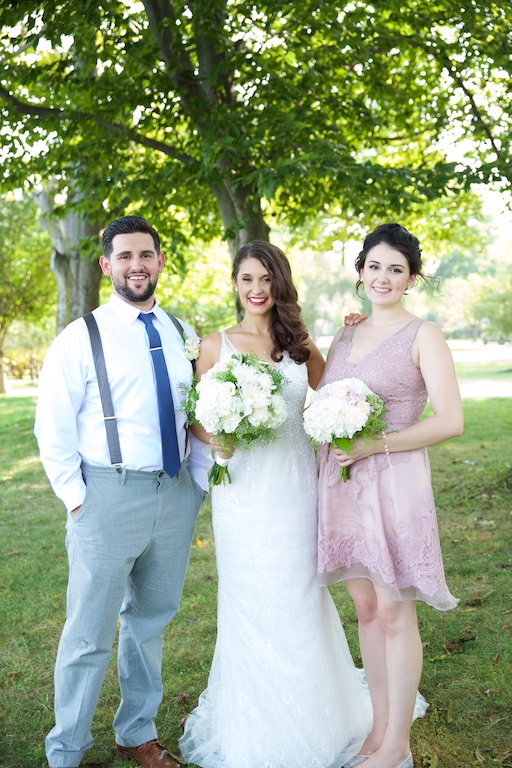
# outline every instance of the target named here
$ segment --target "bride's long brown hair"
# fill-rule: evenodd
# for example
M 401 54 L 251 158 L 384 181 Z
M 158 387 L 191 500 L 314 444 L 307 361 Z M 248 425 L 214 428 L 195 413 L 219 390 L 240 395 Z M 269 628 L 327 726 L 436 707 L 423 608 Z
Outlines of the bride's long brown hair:
M 271 277 L 271 295 L 274 302 L 272 309 L 273 317 L 270 331 L 273 344 L 271 359 L 278 363 L 286 350 L 292 359 L 297 363 L 307 362 L 311 354 L 305 343 L 308 334 L 303 322 L 296 289 L 293 283 L 290 265 L 286 255 L 276 246 L 266 242 L 255 240 L 241 247 L 236 255 L 233 265 L 232 276 L 233 280 L 237 279 L 241 263 L 248 258 L 254 258 L 261 262 Z

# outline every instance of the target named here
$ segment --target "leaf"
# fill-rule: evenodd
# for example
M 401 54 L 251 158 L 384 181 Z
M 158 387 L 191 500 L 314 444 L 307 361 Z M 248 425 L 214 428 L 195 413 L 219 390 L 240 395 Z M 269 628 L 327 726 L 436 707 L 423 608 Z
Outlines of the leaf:
M 457 644 L 456 641 L 448 641 L 445 639 L 442 643 L 443 648 L 449 653 L 461 653 L 461 650 Z
M 475 598 L 470 598 L 466 600 L 464 604 L 472 607 L 481 606 L 484 600 L 480 597 L 473 597 Z

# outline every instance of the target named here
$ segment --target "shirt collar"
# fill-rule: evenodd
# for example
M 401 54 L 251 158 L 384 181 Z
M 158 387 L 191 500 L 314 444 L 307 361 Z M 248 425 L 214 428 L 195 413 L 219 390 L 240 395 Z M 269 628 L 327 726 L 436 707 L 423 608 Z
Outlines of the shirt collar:
M 112 293 L 109 299 L 108 303 L 111 309 L 122 319 L 129 324 L 133 323 L 138 317 L 141 311 L 141 310 L 118 297 L 115 293 Z M 157 308 L 157 303 L 155 299 L 155 304 L 150 311 L 154 312 Z M 156 314 L 160 311 L 159 309 Z

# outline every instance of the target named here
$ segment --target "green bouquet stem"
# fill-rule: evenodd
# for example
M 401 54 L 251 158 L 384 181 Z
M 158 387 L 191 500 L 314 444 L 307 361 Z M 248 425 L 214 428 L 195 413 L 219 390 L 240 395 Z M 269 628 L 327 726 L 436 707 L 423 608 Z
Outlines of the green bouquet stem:
M 341 437 L 333 437 L 331 443 L 330 448 L 338 447 L 338 448 L 348 454 L 353 444 L 353 440 L 349 438 Z M 344 467 L 340 467 L 340 477 L 343 482 L 347 481 L 349 477 L 349 467 L 342 466 Z
M 208 480 L 212 486 L 223 484 L 231 484 L 231 477 L 229 471 L 228 466 L 222 466 L 215 462 L 212 467 L 208 475 Z

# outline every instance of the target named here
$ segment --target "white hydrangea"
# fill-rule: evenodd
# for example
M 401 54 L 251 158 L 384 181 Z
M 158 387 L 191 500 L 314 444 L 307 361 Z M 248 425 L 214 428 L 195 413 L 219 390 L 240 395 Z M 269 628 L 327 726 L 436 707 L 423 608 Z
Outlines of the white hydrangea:
M 276 385 L 269 369 L 269 364 L 252 356 L 243 355 L 220 361 L 201 377 L 195 386 L 198 396 L 195 406 L 195 419 L 211 434 L 233 434 L 245 417 L 250 427 L 262 427 L 273 430 L 286 420 L 286 405 L 281 395 L 276 389 L 282 388 L 282 384 Z M 228 375 L 233 380 L 227 381 L 221 380 Z
M 318 443 L 330 442 L 334 436 L 340 438 L 344 437 L 351 438 L 364 428 L 373 409 L 366 397 L 374 393 L 361 380 L 354 378 L 349 378 L 330 383 L 313 393 L 309 404 L 304 413 L 304 427 L 307 434 Z

